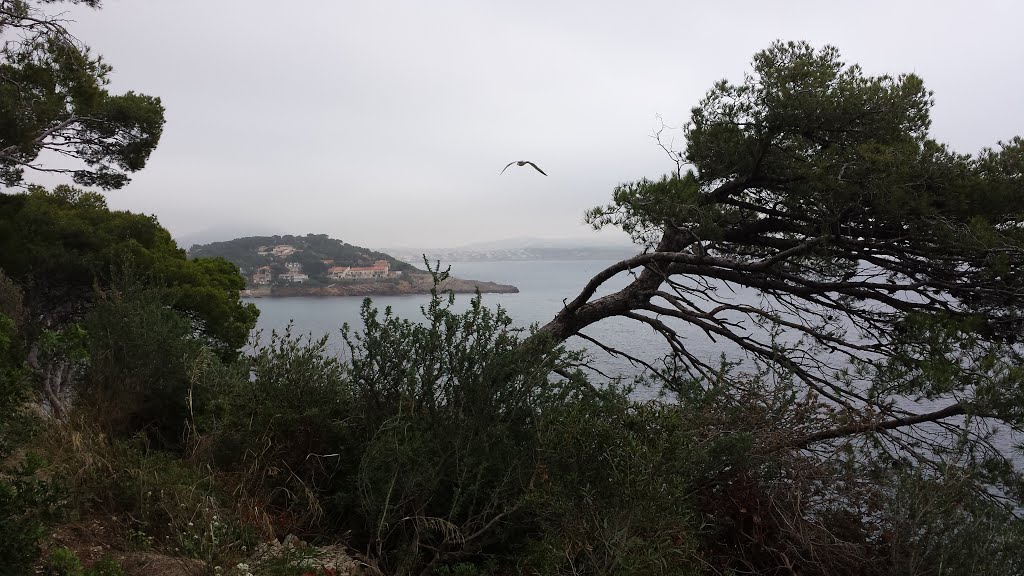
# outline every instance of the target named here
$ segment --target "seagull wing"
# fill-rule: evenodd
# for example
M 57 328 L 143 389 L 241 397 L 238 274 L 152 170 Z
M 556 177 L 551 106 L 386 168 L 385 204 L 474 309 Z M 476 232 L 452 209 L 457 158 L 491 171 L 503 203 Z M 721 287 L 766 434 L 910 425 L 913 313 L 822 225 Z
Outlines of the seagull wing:
M 530 161 L 525 162 L 535 169 L 543 175 L 547 176 L 547 174 L 537 166 L 537 165 Z
M 514 161 L 506 165 L 501 172 L 503 174 L 504 171 L 509 167 L 517 163 Z

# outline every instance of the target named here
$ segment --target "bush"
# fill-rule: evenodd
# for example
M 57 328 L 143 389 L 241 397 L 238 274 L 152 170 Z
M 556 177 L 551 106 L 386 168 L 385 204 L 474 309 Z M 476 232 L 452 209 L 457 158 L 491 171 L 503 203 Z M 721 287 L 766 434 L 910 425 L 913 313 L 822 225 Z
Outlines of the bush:
M 39 544 L 47 534 L 47 527 L 62 516 L 61 495 L 52 483 L 37 475 L 43 464 L 39 457 L 29 453 L 17 466 L 2 469 L 0 479 L 0 575 L 28 573 L 30 567 L 39 557 L 40 549 Z
M 37 455 L 30 452 L 20 453 L 37 428 L 35 419 L 24 405 L 31 399 L 29 372 L 24 365 L 25 353 L 17 323 L 15 319 L 0 312 L 0 575 L 27 573 L 31 564 L 38 558 L 40 541 L 46 534 L 46 526 L 59 516 L 59 494 L 54 485 L 36 474 L 43 464 Z M 5 289 L 4 311 L 15 313 L 21 309 L 21 293 L 13 284 L 5 284 L 6 279 L 0 272 L 0 289 Z
M 630 389 L 612 386 L 598 391 L 585 384 L 572 389 L 569 397 L 547 402 L 540 425 L 539 463 L 534 473 L 531 512 L 536 516 L 541 535 L 525 561 L 534 573 L 617 574 L 701 574 L 699 555 L 701 520 L 692 494 L 706 465 L 701 460 L 707 449 L 698 437 L 690 434 L 683 414 L 675 407 L 658 403 L 637 403 L 629 399 Z
M 457 315 L 449 310 L 452 300 L 435 295 L 424 310 L 425 322 L 421 324 L 395 318 L 388 309 L 382 314 L 364 302 L 362 335 L 345 334 L 352 353 L 351 374 L 357 409 L 353 425 L 360 437 L 358 524 L 350 527 L 389 570 L 404 572 L 441 562 L 498 554 L 507 555 L 523 542 L 524 503 L 536 465 L 538 401 L 550 386 L 547 375 L 561 358 L 557 353 L 545 356 L 523 348 L 507 314 L 486 309 L 477 295 L 466 312 Z
M 521 522 L 537 456 L 536 402 L 549 386 L 547 375 L 560 356 L 525 353 L 507 315 L 483 307 L 479 295 L 464 314 L 450 312 L 451 300 L 436 294 L 424 310 L 425 324 L 399 319 L 364 302 L 362 333 L 343 332 L 352 358 L 349 366 L 326 353 L 327 339 L 313 340 L 290 333 L 276 334 L 248 360 L 249 381 L 239 383 L 225 412 L 229 416 L 211 437 L 209 453 L 217 464 L 234 469 L 249 508 L 268 511 L 254 522 L 271 527 L 278 537 L 289 531 L 311 534 L 346 534 L 353 547 L 369 551 L 372 562 L 387 573 L 408 573 L 462 559 L 479 559 L 495 553 L 506 554 L 526 541 Z
M 241 547 L 256 544 L 251 534 L 237 519 L 233 498 L 222 489 L 214 472 L 177 454 L 148 447 L 144 435 L 127 440 L 113 439 L 101 432 L 79 413 L 68 422 L 52 429 L 40 441 L 54 461 L 45 471 L 47 475 L 66 479 L 70 497 L 66 504 L 67 512 L 77 517 L 110 519 L 118 523 L 111 532 L 132 546 L 161 551 L 173 557 L 198 559 L 208 562 L 219 562 L 229 555 L 233 560 Z
M 209 440 L 203 444 L 204 452 L 219 469 L 232 470 L 244 513 L 267 539 L 310 530 L 323 516 L 321 498 L 336 496 L 337 486 L 354 476 L 354 442 L 350 437 L 350 421 L 353 416 L 352 395 L 346 379 L 344 365 L 326 352 L 327 339 L 313 340 L 292 334 L 290 329 L 281 334 L 273 333 L 269 342 L 244 360 L 243 372 L 249 375 L 248 381 L 239 377 L 231 388 L 224 387 L 224 419 L 208 426 Z
M 58 548 L 50 552 L 44 571 L 46 576 L 84 576 L 82 563 L 74 552 L 67 548 Z
M 183 451 L 196 418 L 216 417 L 216 400 L 224 393 L 213 389 L 228 377 L 222 362 L 196 336 L 195 327 L 190 320 L 166 305 L 161 294 L 153 291 L 127 292 L 114 291 L 104 295 L 89 312 L 84 323 L 90 348 L 89 368 L 79 396 L 93 419 L 115 438 L 127 438 L 143 433 L 154 447 Z
M 102 558 L 87 569 L 84 576 L 125 576 L 124 570 L 118 562 L 112 558 L 108 557 Z

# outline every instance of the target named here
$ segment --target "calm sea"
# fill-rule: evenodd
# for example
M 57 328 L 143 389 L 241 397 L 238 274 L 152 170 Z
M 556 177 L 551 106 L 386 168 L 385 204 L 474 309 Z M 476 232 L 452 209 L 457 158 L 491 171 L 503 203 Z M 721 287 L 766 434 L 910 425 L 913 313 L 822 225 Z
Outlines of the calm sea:
M 455 277 L 516 285 L 521 292 L 514 294 L 484 294 L 483 301 L 486 306 L 504 308 L 519 327 L 547 323 L 564 305 L 564 301 L 573 299 L 590 279 L 614 261 L 517 261 L 513 262 L 471 262 L 450 264 Z M 355 328 L 360 326 L 359 312 L 363 297 L 336 297 L 332 298 L 261 298 L 252 300 L 261 310 L 258 326 L 266 335 L 272 330 L 281 330 L 292 322 L 294 331 L 317 335 L 332 334 L 332 350 L 344 354 L 344 348 L 337 335 L 342 324 L 347 322 Z M 656 361 L 668 351 L 666 343 L 651 328 L 626 319 L 611 319 L 588 328 L 584 333 L 612 347 L 626 351 L 648 361 Z M 594 366 L 609 376 L 634 376 L 639 370 L 625 359 L 610 356 L 585 340 L 576 338 L 569 342 L 570 347 L 591 351 Z M 383 296 L 372 298 L 377 308 L 391 307 L 397 316 L 409 319 L 422 319 L 421 307 L 427 303 L 429 296 Z M 709 340 L 701 331 L 682 326 L 690 350 L 711 364 L 716 364 L 721 353 L 735 350 Z M 629 282 L 630 277 L 624 274 L 609 280 L 599 295 L 621 288 Z M 457 295 L 455 310 L 465 310 L 472 295 Z

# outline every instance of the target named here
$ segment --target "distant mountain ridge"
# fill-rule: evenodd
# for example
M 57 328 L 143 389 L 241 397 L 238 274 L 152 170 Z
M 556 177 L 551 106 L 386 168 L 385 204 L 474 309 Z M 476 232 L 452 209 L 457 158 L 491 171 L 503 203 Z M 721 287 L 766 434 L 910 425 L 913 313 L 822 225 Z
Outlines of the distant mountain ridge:
M 388 248 L 384 250 L 407 263 L 422 263 L 424 253 L 430 261 L 453 262 L 498 261 L 547 261 L 604 260 L 619 260 L 631 257 L 640 252 L 634 245 L 618 242 L 591 242 L 569 239 L 547 239 L 519 238 L 515 239 L 487 242 L 451 248 Z

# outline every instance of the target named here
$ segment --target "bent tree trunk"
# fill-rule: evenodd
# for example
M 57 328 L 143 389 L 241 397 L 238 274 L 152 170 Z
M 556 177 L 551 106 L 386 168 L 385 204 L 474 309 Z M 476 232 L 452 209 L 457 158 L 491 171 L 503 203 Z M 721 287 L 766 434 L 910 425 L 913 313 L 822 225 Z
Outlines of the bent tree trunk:
M 53 417 L 62 420 L 66 415 L 76 369 L 74 364 L 71 360 L 64 358 L 48 359 L 40 360 L 39 343 L 34 343 L 31 348 L 27 360 L 28 365 L 38 376 L 42 393 Z
M 627 318 L 648 327 L 667 341 L 676 372 L 699 383 L 722 377 L 717 363 L 696 354 L 685 338 L 703 335 L 757 361 L 776 382 L 797 381 L 825 417 L 795 434 L 795 445 L 876 431 L 886 441 L 927 423 L 957 434 L 978 421 L 990 416 L 1016 427 L 1024 421 L 1024 276 L 1024 139 L 1018 137 L 972 156 L 957 153 L 929 136 L 932 95 L 916 75 L 872 77 L 841 61 L 837 50 L 781 41 L 754 56 L 753 69 L 740 83 L 717 82 L 694 109 L 684 130 L 685 152 L 669 151 L 677 170 L 659 180 L 644 179 L 616 186 L 611 204 L 589 210 L 586 220 L 596 228 L 611 226 L 623 229 L 645 252 L 602 270 L 530 340 L 560 342 L 575 336 L 653 370 L 645 353 L 618 349 L 587 334 L 586 327 L 612 317 Z M 610 295 L 594 297 L 605 282 L 622 272 L 635 275 L 631 283 Z
M 829 405 L 851 415 L 849 423 L 828 429 L 815 429 L 794 437 L 791 444 L 801 446 L 846 436 L 961 420 L 964 415 L 999 417 L 998 399 L 981 393 L 1000 389 L 997 383 L 1013 377 L 1008 368 L 1019 355 L 1014 336 L 1019 327 L 1021 288 L 998 278 L 984 281 L 981 273 L 964 273 L 963 269 L 982 268 L 995 252 L 1020 260 L 1024 251 L 962 243 L 956 248 L 929 246 L 929 238 L 918 242 L 897 231 L 853 228 L 822 231 L 811 224 L 802 228 L 765 208 L 760 217 L 741 220 L 722 230 L 715 241 L 702 240 L 692 231 L 664 223 L 664 233 L 654 250 L 617 263 L 600 272 L 531 339 L 562 342 L 576 335 L 607 352 L 657 372 L 650 360 L 637 351 L 617 349 L 586 334 L 585 328 L 608 318 L 624 317 L 645 325 L 663 337 L 672 355 L 691 377 L 711 382 L 718 370 L 690 350 L 678 329 L 683 324 L 697 328 L 715 342 L 730 342 L 746 354 L 799 380 Z M 947 357 L 943 369 L 956 369 L 965 389 L 954 395 L 935 394 L 936 356 Z M 728 201 L 758 182 L 747 178 L 720 185 L 702 199 L 705 205 Z M 933 395 L 946 400 L 945 405 L 917 412 L 895 398 Z M 604 283 L 623 272 L 635 275 L 633 281 L 619 291 L 594 299 L 594 295 Z M 713 286 L 753 290 L 761 297 L 758 305 L 717 294 Z M 963 230 L 953 222 L 932 221 L 937 234 L 957 234 Z M 983 367 L 977 360 L 983 356 L 1000 359 Z

